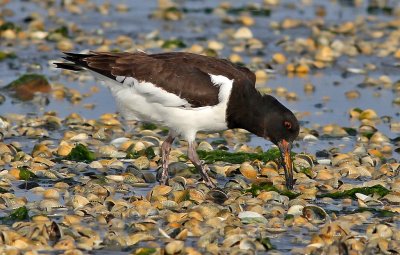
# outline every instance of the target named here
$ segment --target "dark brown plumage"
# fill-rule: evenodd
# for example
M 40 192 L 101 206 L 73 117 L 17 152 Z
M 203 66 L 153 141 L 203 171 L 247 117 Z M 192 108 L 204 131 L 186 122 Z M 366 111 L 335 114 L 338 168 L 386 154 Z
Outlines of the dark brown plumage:
M 55 63 L 58 67 L 71 70 L 78 71 L 85 67 L 96 72 L 113 79 L 117 76 L 135 77 L 137 80 L 142 81 L 150 82 L 160 87 L 165 91 L 179 95 L 190 103 L 192 107 L 200 107 L 214 105 L 218 103 L 218 95 L 219 89 L 211 82 L 209 74 L 222 75 L 230 79 L 234 79 L 236 84 L 246 84 L 254 87 L 256 77 L 249 69 L 234 64 L 224 59 L 220 59 L 189 53 L 176 52 L 156 54 L 147 54 L 142 52 L 128 53 L 93 52 L 86 54 L 66 53 L 65 59 L 76 64 L 64 63 Z

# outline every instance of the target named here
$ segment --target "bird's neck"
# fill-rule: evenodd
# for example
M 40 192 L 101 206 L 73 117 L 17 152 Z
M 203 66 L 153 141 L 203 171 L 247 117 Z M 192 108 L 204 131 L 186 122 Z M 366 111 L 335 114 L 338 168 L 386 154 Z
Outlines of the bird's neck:
M 265 122 L 268 118 L 268 112 L 264 111 L 265 97 L 258 92 L 254 87 L 246 86 L 246 88 L 238 89 L 232 89 L 230 98 L 227 109 L 227 120 L 228 128 L 241 128 L 253 133 L 257 135 L 262 137 L 266 137 L 267 135 L 265 132 Z

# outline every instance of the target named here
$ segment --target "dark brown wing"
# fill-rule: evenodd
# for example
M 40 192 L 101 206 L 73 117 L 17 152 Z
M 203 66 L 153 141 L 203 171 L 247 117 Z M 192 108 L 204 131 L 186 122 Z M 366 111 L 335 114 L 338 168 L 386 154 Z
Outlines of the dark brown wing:
M 58 63 L 57 66 L 61 68 L 76 70 L 80 67 L 87 68 L 110 78 L 114 79 L 118 76 L 133 77 L 140 81 L 150 82 L 156 86 L 168 92 L 173 93 L 186 100 L 194 107 L 200 107 L 218 104 L 218 98 L 219 88 L 211 82 L 210 74 L 227 76 L 225 77 L 235 80 L 235 84 L 240 84 L 239 81 L 246 80 L 245 84 L 255 84 L 255 76 L 251 71 L 244 67 L 237 66 L 226 60 L 209 57 L 188 53 L 182 53 L 178 52 L 154 54 L 150 55 L 142 52 L 130 53 L 111 53 L 93 52 L 87 55 L 66 53 L 66 59 L 74 63 L 75 65 L 67 63 Z

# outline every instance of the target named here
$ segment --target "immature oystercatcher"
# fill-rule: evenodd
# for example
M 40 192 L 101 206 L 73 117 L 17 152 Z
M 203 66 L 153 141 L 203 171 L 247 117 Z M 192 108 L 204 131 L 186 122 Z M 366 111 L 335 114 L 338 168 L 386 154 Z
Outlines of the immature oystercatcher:
M 282 156 L 287 188 L 293 189 L 293 174 L 290 154 L 292 143 L 299 133 L 299 125 L 295 115 L 271 95 L 261 95 L 255 88 L 255 75 L 249 69 L 234 64 L 226 60 L 189 53 L 177 52 L 154 54 L 147 54 L 143 52 L 127 53 L 91 52 L 87 54 L 65 53 L 64 58 L 71 62 L 65 63 L 56 63 L 56 67 L 76 71 L 88 70 L 95 76 L 104 81 L 115 98 L 118 108 L 126 119 L 152 122 L 167 126 L 170 130 L 168 136 L 162 145 L 162 170 L 160 182 L 165 185 L 168 181 L 168 158 L 172 143 L 178 134 L 188 141 L 188 157 L 200 173 L 205 183 L 211 187 L 215 187 L 207 173 L 209 168 L 201 162 L 196 152 L 195 145 L 195 136 L 198 131 L 217 131 L 232 128 L 243 128 L 259 136 L 270 140 L 279 147 Z

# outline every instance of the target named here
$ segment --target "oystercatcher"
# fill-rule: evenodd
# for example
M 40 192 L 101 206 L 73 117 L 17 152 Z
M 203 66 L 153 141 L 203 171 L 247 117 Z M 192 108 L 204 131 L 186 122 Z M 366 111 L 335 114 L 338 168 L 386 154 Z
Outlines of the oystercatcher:
M 299 133 L 299 124 L 294 114 L 271 95 L 262 95 L 255 88 L 255 74 L 246 68 L 232 63 L 227 60 L 181 52 L 149 54 L 138 52 L 132 53 L 91 52 L 87 54 L 65 53 L 64 59 L 70 61 L 66 63 L 56 63 L 56 67 L 76 71 L 87 70 L 105 82 L 115 99 L 119 110 L 126 119 L 152 122 L 167 126 L 169 130 L 168 136 L 161 146 L 162 152 L 162 171 L 159 183 L 168 184 L 168 156 L 174 139 L 179 135 L 188 141 L 188 157 L 200 173 L 205 183 L 211 187 L 216 187 L 207 173 L 209 168 L 201 162 L 196 152 L 195 139 L 197 131 L 217 131 L 232 128 L 240 128 L 245 129 L 259 136 L 270 140 L 279 147 L 283 161 L 287 189 L 293 189 L 293 174 L 290 154 L 292 143 Z

